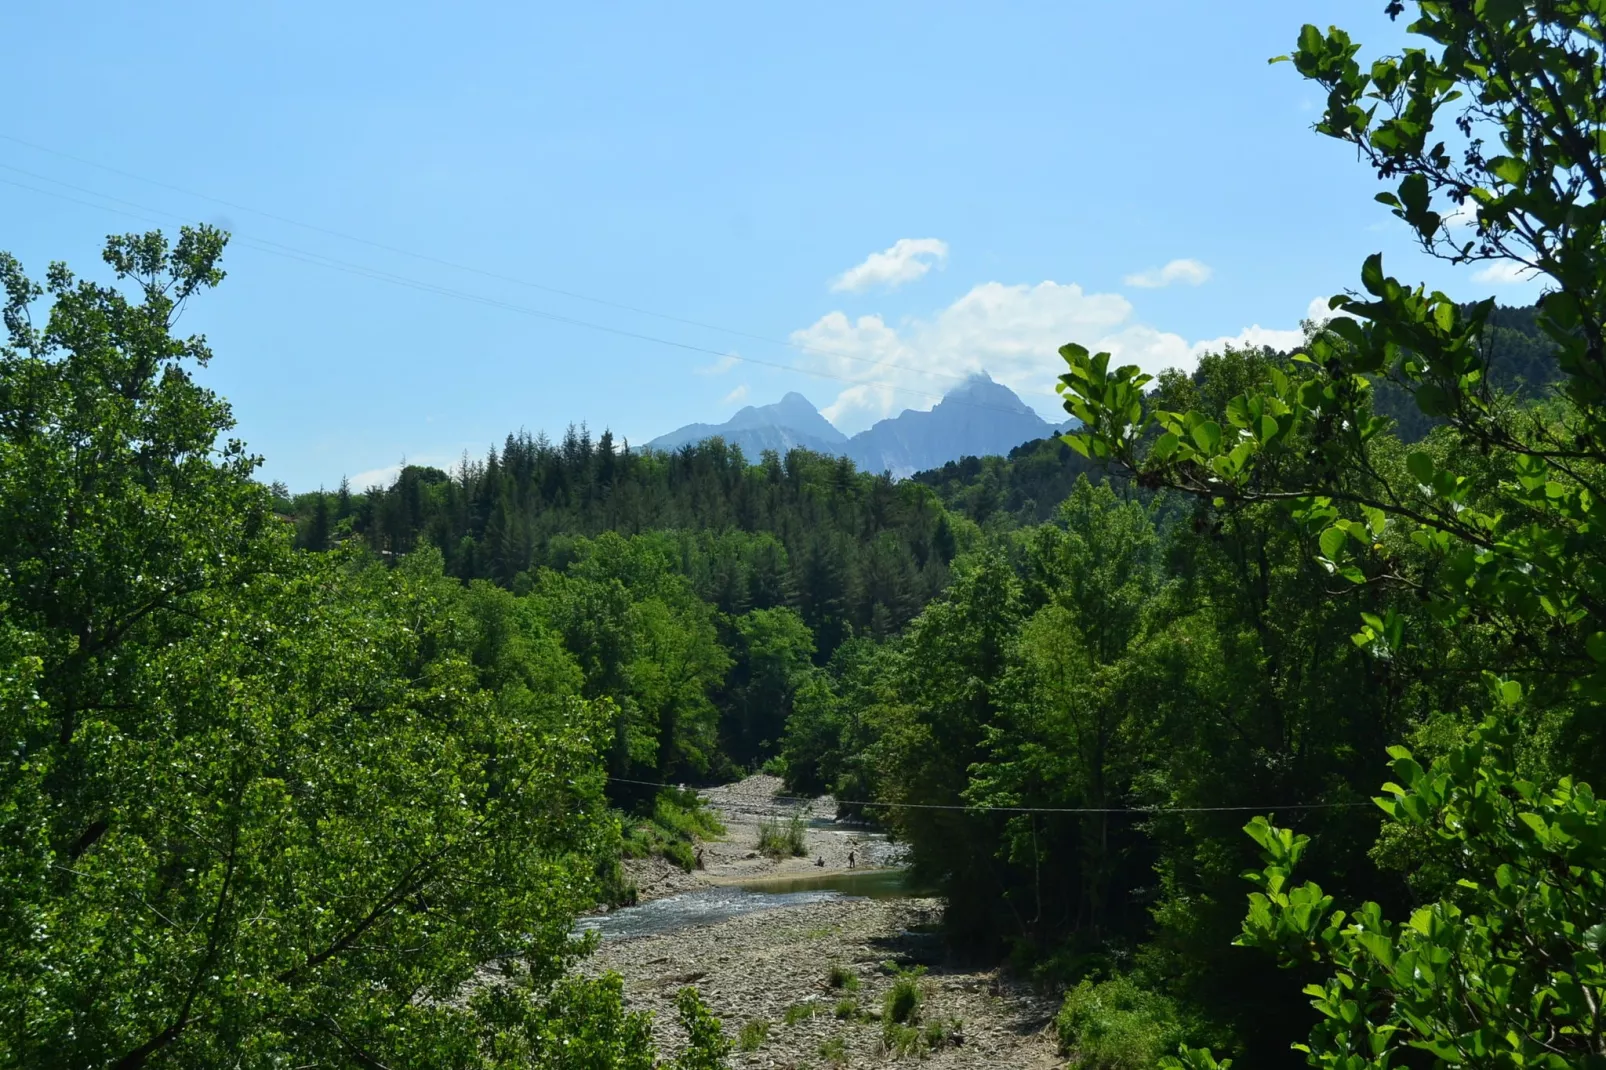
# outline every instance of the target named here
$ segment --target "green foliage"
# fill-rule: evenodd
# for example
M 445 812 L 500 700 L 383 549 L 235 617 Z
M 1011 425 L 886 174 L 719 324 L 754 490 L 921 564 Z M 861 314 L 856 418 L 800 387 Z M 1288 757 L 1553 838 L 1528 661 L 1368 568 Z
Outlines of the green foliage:
M 744 1023 L 740 1031 L 737 1044 L 738 1051 L 749 1052 L 758 1050 L 763 1044 L 767 1038 L 770 1027 L 770 1022 L 764 1019 L 754 1019 Z M 794 1024 L 791 1020 L 787 1025 Z
M 955 1018 L 944 1021 L 934 1019 L 927 1022 L 922 1032 L 922 1040 L 927 1050 L 934 1050 L 962 1040 L 962 1020 Z
M 920 1014 L 924 999 L 923 987 L 920 980 L 926 972 L 925 966 L 904 968 L 889 962 L 886 967 L 893 979 L 893 983 L 883 998 L 883 1021 L 903 1025 L 912 1025 L 920 1022 Z
M 402 555 L 426 544 L 440 549 L 452 576 L 487 579 L 516 589 L 521 574 L 567 568 L 577 538 L 597 538 L 608 532 L 661 533 L 677 567 L 700 598 L 728 617 L 787 605 L 801 615 L 825 658 L 853 631 L 881 637 L 900 629 L 946 582 L 947 565 L 958 549 L 952 523 L 927 486 L 856 471 L 851 462 L 798 450 L 751 460 L 717 438 L 669 453 L 633 451 L 606 432 L 595 438 L 584 428 L 570 428 L 558 443 L 525 434 L 511 435 L 481 461 L 464 460 L 450 472 L 406 465 L 389 488 L 366 488 L 340 506 L 334 494 L 298 497 L 295 517 L 304 545 L 309 545 L 318 501 L 346 520 L 349 530 L 374 550 Z
M 1099 982 L 1085 979 L 1067 993 L 1062 1008 L 1054 1020 L 1060 1047 L 1072 1066 L 1098 1070 L 1142 1070 L 1152 1067 L 1192 1037 L 1175 1002 L 1163 995 L 1141 987 L 1127 974 Z
M 661 856 L 674 862 L 689 873 L 697 866 L 696 850 L 698 842 L 723 837 L 726 831 L 723 825 L 694 790 L 661 789 L 653 801 L 651 817 L 641 820 L 632 820 L 627 827 L 622 845 L 626 857 Z
M 833 1010 L 834 1017 L 840 1020 L 852 1021 L 857 1019 L 860 1015 L 860 1009 L 857 999 L 853 997 L 845 997 L 837 1002 Z
M 1270 507 L 1301 533 L 1308 554 L 1331 579 L 1321 587 L 1364 600 L 1390 590 L 1415 592 L 1415 601 L 1360 607 L 1351 640 L 1389 686 L 1371 709 L 1408 695 L 1419 735 L 1440 750 L 1427 772 L 1404 748 L 1391 748 L 1398 780 L 1383 803 L 1391 823 L 1378 854 L 1416 862 L 1412 907 L 1367 902 L 1351 914 L 1332 909 L 1339 895 L 1289 877 L 1309 838 L 1257 820 L 1249 830 L 1268 854 L 1242 941 L 1336 969 L 1332 980 L 1306 989 L 1322 1017 L 1307 1045 L 1312 1065 L 1359 1067 L 1427 1057 L 1447 1065 L 1592 1065 L 1598 1058 L 1592 903 L 1600 899 L 1589 845 L 1600 817 L 1579 775 L 1604 771 L 1598 703 L 1606 688 L 1606 656 L 1597 591 L 1606 556 L 1598 517 L 1605 391 L 1600 359 L 1606 330 L 1606 192 L 1599 12 L 1584 2 L 1451 4 L 1421 0 L 1410 29 L 1424 44 L 1364 65 L 1345 31 L 1304 26 L 1291 62 L 1327 94 L 1317 131 L 1353 145 L 1394 189 L 1377 197 L 1411 228 L 1425 252 L 1456 263 L 1498 259 L 1527 265 L 1547 286 L 1534 318 L 1561 372 L 1555 396 L 1527 404 L 1494 361 L 1512 322 L 1487 301 L 1469 306 L 1387 276 L 1378 254 L 1361 266 L 1359 292 L 1330 302 L 1343 315 L 1310 329 L 1306 348 L 1289 361 L 1264 360 L 1223 402 L 1161 383 L 1071 344 L 1060 391 L 1085 430 L 1067 441 L 1084 455 L 1110 461 L 1146 486 L 1171 486 L 1205 500 L 1216 525 Z M 1402 449 L 1386 415 L 1409 403 L 1434 432 Z M 1443 687 L 1443 679 L 1490 669 L 1504 674 L 1492 700 Z M 1171 1065 L 1212 1066 L 1208 1053 L 1186 1048 Z M 1457 205 L 1476 217 L 1471 228 L 1450 218 Z M 1334 871 L 1354 887 L 1354 867 L 1341 862 Z M 1454 125 L 1459 146 L 1434 140 Z M 1507 707 L 1526 693 L 1522 715 Z
M 845 1039 L 840 1033 L 829 1038 L 820 1045 L 819 1053 L 830 1065 L 837 1066 L 845 1065 L 847 1056 L 846 1051 Z
M 832 964 L 827 976 L 827 983 L 829 987 L 842 989 L 848 992 L 857 992 L 860 986 L 860 980 L 857 974 L 850 968 L 841 964 Z
M 777 860 L 793 857 L 801 857 L 806 853 L 805 828 L 801 815 L 794 815 L 784 822 L 779 819 L 763 819 L 759 824 L 757 848 L 760 853 Z
M 588 945 L 570 937 L 575 912 L 596 902 L 598 873 L 617 851 L 617 825 L 606 808 L 598 746 L 616 712 L 607 697 L 583 695 L 584 677 L 555 632 L 512 595 L 447 579 L 438 553 L 423 551 L 387 568 L 350 545 L 322 554 L 299 554 L 273 511 L 284 504 L 250 479 L 256 462 L 232 439 L 228 406 L 191 377 L 210 356 L 203 339 L 173 337 L 170 326 L 192 296 L 220 281 L 221 233 L 199 227 L 170 245 L 159 233 L 110 238 L 105 252 L 119 285 L 96 286 L 52 265 L 46 289 L 30 282 L 12 257 L 0 257 L 8 341 L 0 353 L 0 722 L 8 745 L 0 763 L 0 1065 L 165 1065 L 652 1066 L 646 1019 L 622 1011 L 617 980 L 563 980 L 565 969 Z M 39 328 L 32 306 L 48 293 L 51 309 Z M 480 984 L 479 970 L 494 962 L 502 976 Z M 701 1034 L 693 1051 L 716 1051 Z
M 1257 818 L 1245 829 L 1264 850 L 1265 869 L 1250 875 L 1256 886 L 1240 943 L 1269 949 L 1290 963 L 1319 962 L 1335 971 L 1329 979 L 1304 989 L 1322 1016 L 1305 1047 L 1314 1066 L 1387 1066 L 1421 1050 L 1449 1065 L 1587 1065 L 1597 1054 L 1601 998 L 1606 989 L 1599 904 L 1606 898 L 1606 808 L 1587 787 L 1564 777 L 1548 788 L 1518 776 L 1514 759 L 1515 721 L 1510 715 L 1487 720 L 1464 744 L 1423 768 L 1404 747 L 1390 748 L 1394 776 L 1379 803 L 1395 825 L 1430 833 L 1457 876 L 1453 892 L 1392 921 L 1375 901 L 1345 912 L 1313 881 L 1295 885 L 1291 877 L 1310 840 Z M 1519 689 L 1504 681 L 1500 686 L 1513 706 Z
M 785 1010 L 784 1015 L 785 1024 L 789 1027 L 814 1016 L 821 1011 L 820 1005 L 813 1001 L 789 1005 Z
M 882 1050 L 888 1054 L 903 1056 L 920 1053 L 922 1049 L 923 1035 L 921 1030 L 915 1026 L 884 1020 L 882 1032 Z
M 609 532 L 594 540 L 576 540 L 571 546 L 572 559 L 563 573 L 544 570 L 534 579 L 532 596 L 583 670 L 587 697 L 610 698 L 617 710 L 609 755 L 610 773 L 617 777 L 649 781 L 707 772 L 717 760 L 718 714 L 711 697 L 732 663 L 720 642 L 713 607 L 698 598 L 685 577 L 673 570 L 668 545 L 654 537 L 625 538 Z
M 673 1070 L 725 1070 L 731 1047 L 729 1039 L 723 1035 L 720 1021 L 711 1014 L 701 1000 L 695 988 L 685 987 L 677 993 L 676 1004 L 679 1023 L 687 1036 L 687 1047 L 674 1059 Z
M 475 994 L 474 1009 L 485 1026 L 480 1041 L 490 1066 L 538 1067 L 544 1070 L 651 1070 L 656 1064 L 649 1013 L 625 1010 L 622 980 L 613 973 L 598 979 L 566 977 L 554 985 L 545 1003 L 533 1001 L 519 986 L 490 986 Z
M 736 665 L 726 685 L 727 699 L 722 728 L 724 750 L 736 763 L 744 765 L 775 756 L 799 686 L 812 674 L 812 658 L 815 652 L 813 635 L 796 611 L 785 607 L 753 610 L 735 619 Z
M 1077 480 L 1093 473 L 1088 460 L 1055 437 L 1016 446 L 1006 457 L 965 457 L 936 469 L 915 474 L 912 478 L 935 489 L 947 507 L 992 532 L 1035 525 L 1051 519 L 1057 505 L 1070 495 Z

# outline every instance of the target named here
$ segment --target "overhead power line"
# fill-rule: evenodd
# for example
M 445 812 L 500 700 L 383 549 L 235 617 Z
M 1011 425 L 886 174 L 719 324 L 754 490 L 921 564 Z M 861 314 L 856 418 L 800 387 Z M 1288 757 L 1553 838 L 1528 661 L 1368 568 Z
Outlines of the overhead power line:
M 1114 808 L 1074 807 L 1025 807 L 985 805 L 962 803 L 950 804 L 916 803 L 836 799 L 832 798 L 837 804 L 880 808 L 948 811 L 1091 815 L 1142 815 L 1180 813 L 1271 812 L 1293 810 L 1311 810 L 1365 807 L 1373 805 L 1369 802 L 1302 803 L 1279 805 L 1247 805 L 1196 807 L 1136 807 Z M 652 787 L 683 789 L 683 785 L 644 781 L 608 776 L 610 782 Z M 814 803 L 817 799 L 780 795 L 765 796 L 767 801 Z
M 800 351 L 863 363 L 876 367 L 966 382 L 968 375 L 884 362 L 835 349 L 807 344 L 647 309 L 622 302 L 512 276 L 430 254 L 399 247 L 235 202 L 141 175 L 0 132 L 1 140 L 174 192 L 345 241 L 523 287 L 654 318 Z M 126 204 L 132 203 L 2 163 L 6 169 Z M 944 396 L 888 384 L 819 373 L 821 377 L 857 384 L 875 385 L 931 397 Z M 800 372 L 805 371 L 794 366 L 769 364 L 719 350 L 718 355 Z M 999 406 L 977 405 L 1002 411 L 1012 411 Z M 635 335 L 652 341 L 651 336 Z
M 247 248 L 281 257 L 426 292 L 480 304 L 559 323 L 666 346 L 852 385 L 880 386 L 894 391 L 987 410 L 1016 413 L 1020 410 L 940 394 L 877 380 L 854 379 L 822 371 L 748 356 L 571 317 L 433 283 L 342 260 L 234 231 L 231 236 Z M 122 210 L 2 177 L 0 183 L 93 208 L 160 224 L 152 215 L 185 222 L 186 217 L 29 172 L 1 163 L 0 167 L 126 206 Z M 875 364 L 866 358 L 852 358 Z

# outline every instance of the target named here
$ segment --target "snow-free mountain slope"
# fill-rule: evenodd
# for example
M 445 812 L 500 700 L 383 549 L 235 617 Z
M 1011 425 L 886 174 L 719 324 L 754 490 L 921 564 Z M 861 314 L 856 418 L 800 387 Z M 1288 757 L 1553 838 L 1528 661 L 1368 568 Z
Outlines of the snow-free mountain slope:
M 690 424 L 646 443 L 649 448 L 668 451 L 715 436 L 738 446 L 754 461 L 766 448 L 782 454 L 795 447 L 852 458 L 861 469 L 876 472 L 886 471 L 899 478 L 969 455 L 1005 454 L 1019 444 L 1051 434 L 1054 429 L 1007 387 L 980 371 L 947 393 L 930 411 L 906 410 L 849 438 L 828 422 L 808 400 L 794 391 L 775 404 L 745 407 L 723 424 Z

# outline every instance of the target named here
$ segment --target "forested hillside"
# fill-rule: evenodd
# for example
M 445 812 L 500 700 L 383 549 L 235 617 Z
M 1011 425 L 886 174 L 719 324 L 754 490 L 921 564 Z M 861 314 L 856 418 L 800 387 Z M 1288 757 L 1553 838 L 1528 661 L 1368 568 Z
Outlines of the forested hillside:
M 944 952 L 1002 965 L 1062 999 L 1057 1040 L 1069 1064 L 1111 1070 L 1273 1067 L 1598 1067 L 1606 1053 L 1606 806 L 1588 785 L 1606 782 L 1606 489 L 1606 95 L 1600 11 L 1585 3 L 1423 3 L 1412 29 L 1434 47 L 1363 65 L 1345 33 L 1304 27 L 1290 62 L 1327 94 L 1318 132 L 1353 145 L 1394 191 L 1380 196 L 1434 257 L 1526 264 L 1548 281 L 1536 308 L 1504 308 L 1401 283 L 1373 256 L 1296 353 L 1228 347 L 1156 377 L 1067 340 L 1060 390 L 1077 431 L 894 481 L 805 450 L 749 458 L 717 439 L 665 453 L 632 451 L 573 427 L 558 441 L 522 433 L 450 472 L 410 465 L 387 487 L 282 494 L 261 485 L 226 402 L 196 380 L 212 350 L 174 328 L 186 305 L 223 281 L 224 234 L 210 227 L 109 238 L 103 284 L 53 264 L 41 285 L 0 254 L 7 342 L 0 352 L 0 1021 L 0 1066 L 377 1066 L 715 1070 L 732 1046 L 692 988 L 677 999 L 685 1048 L 665 1064 L 616 976 L 584 977 L 577 914 L 632 898 L 620 858 L 651 851 L 693 868 L 692 836 L 716 831 L 682 783 L 713 785 L 761 768 L 906 842 L 917 883 L 944 898 Z M 891 965 L 881 1057 L 959 1048 L 952 1022 L 918 1031 L 919 972 Z M 842 988 L 836 1018 L 863 1017 L 841 968 L 790 952 L 810 988 Z M 1436 118 L 1501 144 L 1454 159 L 1426 136 Z M 762 1045 L 769 1020 L 741 1032 Z
M 1255 1063 L 1271 1061 L 1304 1031 L 1301 996 L 1280 981 L 1275 962 L 1231 947 L 1240 926 L 1240 872 L 1254 864 L 1257 848 L 1240 831 L 1248 809 L 1273 801 L 1325 845 L 1338 891 L 1397 905 L 1411 901 L 1402 845 L 1378 849 L 1379 816 L 1366 800 L 1378 754 L 1403 737 L 1451 730 L 1424 711 L 1480 708 L 1485 690 L 1476 669 L 1519 654 L 1498 628 L 1446 628 L 1407 583 L 1350 590 L 1322 559 L 1321 526 L 1268 504 L 1226 509 L 1130 476 L 1056 438 L 1022 444 L 1006 457 L 967 458 L 898 483 L 803 450 L 749 460 L 717 439 L 669 453 L 635 453 L 572 427 L 559 443 L 522 435 L 450 473 L 409 467 L 385 490 L 300 495 L 281 503 L 308 549 L 353 542 L 385 558 L 439 552 L 449 573 L 509 589 L 520 613 L 557 638 L 582 673 L 581 692 L 618 710 L 608 752 L 615 802 L 640 806 L 653 792 L 627 782 L 722 778 L 767 762 L 797 793 L 836 792 L 908 839 L 920 877 L 944 889 L 954 940 L 985 955 L 1005 951 L 1048 983 L 1149 984 L 1157 1036 L 1224 1041 Z M 1235 396 L 1289 364 L 1285 353 L 1231 349 L 1204 357 L 1193 374 L 1162 376 L 1147 401 L 1155 409 L 1205 409 L 1225 423 Z M 1539 398 L 1558 377 L 1554 345 L 1536 334 L 1533 309 L 1503 309 L 1484 343 L 1492 361 L 1524 369 L 1500 379 L 1513 398 Z M 1444 421 L 1418 411 L 1375 447 L 1397 461 L 1407 441 L 1449 450 Z M 1412 646 L 1381 660 L 1351 640 L 1361 614 L 1417 634 Z M 1595 742 L 1580 730 L 1554 742 L 1580 757 Z
M 851 461 L 794 450 L 783 459 L 770 453 L 752 462 L 717 439 L 665 453 L 619 450 L 608 431 L 597 438 L 571 427 L 560 442 L 514 434 L 482 461 L 465 460 L 453 473 L 408 466 L 389 488 L 363 494 L 302 495 L 282 505 L 294 513 L 302 546 L 319 549 L 350 533 L 379 553 L 404 554 L 425 543 L 439 549 L 451 574 L 516 587 L 542 566 L 562 570 L 575 557 L 577 541 L 609 531 L 627 537 L 649 532 L 677 532 L 666 551 L 702 596 L 727 614 L 784 604 L 795 607 L 816 634 L 824 657 L 851 631 L 881 635 L 900 629 L 943 585 L 961 536 L 933 493 L 921 486 L 857 472 Z

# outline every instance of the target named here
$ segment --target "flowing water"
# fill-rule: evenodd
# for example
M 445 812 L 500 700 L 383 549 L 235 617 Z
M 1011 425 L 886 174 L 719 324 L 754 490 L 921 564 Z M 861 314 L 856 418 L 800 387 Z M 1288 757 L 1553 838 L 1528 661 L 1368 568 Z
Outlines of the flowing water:
M 758 880 L 700 889 L 581 919 L 577 931 L 597 931 L 605 942 L 659 934 L 724 920 L 742 914 L 828 901 L 841 898 L 901 898 L 920 894 L 921 890 L 911 886 L 905 869 L 878 869 Z

